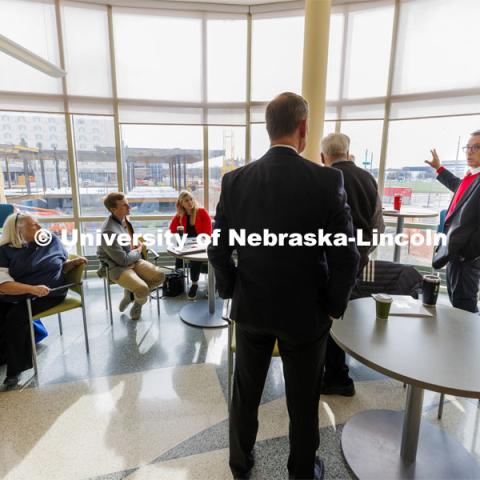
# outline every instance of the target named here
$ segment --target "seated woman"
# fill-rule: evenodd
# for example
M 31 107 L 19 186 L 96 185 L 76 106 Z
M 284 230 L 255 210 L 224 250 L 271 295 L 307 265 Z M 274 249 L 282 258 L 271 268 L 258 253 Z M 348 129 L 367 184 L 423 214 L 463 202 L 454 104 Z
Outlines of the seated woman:
M 179 195 L 176 204 L 177 213 L 173 218 L 170 225 L 170 232 L 177 233 L 178 226 L 183 226 L 185 235 L 189 238 L 195 237 L 201 233 L 212 235 L 212 224 L 211 219 L 207 211 L 203 208 L 198 206 L 195 200 L 190 192 L 183 190 Z M 190 275 L 192 284 L 187 295 L 189 299 L 195 300 L 198 288 L 198 281 L 200 274 L 201 266 L 201 262 L 190 262 Z M 177 258 L 175 266 L 177 269 L 182 267 L 182 260 Z
M 55 306 L 62 302 L 66 295 L 66 290 L 49 292 L 54 288 L 65 284 L 64 273 L 81 263 L 86 263 L 86 259 L 81 257 L 69 261 L 67 253 L 59 238 L 54 235 L 48 245 L 42 246 L 35 242 L 35 234 L 42 228 L 36 219 L 27 214 L 15 213 L 6 218 L 3 228 L 3 233 L 0 239 L 0 364 L 7 363 L 7 376 L 3 384 L 11 386 L 18 383 L 21 372 L 32 367 L 32 357 L 29 320 L 26 300 L 27 296 L 33 296 L 32 305 L 32 315 L 39 313 Z

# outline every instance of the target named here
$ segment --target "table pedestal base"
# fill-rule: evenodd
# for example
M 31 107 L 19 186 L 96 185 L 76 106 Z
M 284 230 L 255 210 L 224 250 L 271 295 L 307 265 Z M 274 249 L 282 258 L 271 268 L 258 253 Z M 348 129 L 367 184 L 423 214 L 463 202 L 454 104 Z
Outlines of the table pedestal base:
M 201 328 L 224 328 L 228 326 L 228 323 L 222 319 L 223 300 L 216 300 L 215 303 L 214 313 L 209 313 L 209 306 L 207 300 L 204 299 L 189 303 L 182 308 L 180 312 L 180 317 L 183 322 L 191 326 Z
M 404 463 L 400 456 L 400 451 L 404 416 L 403 412 L 397 412 L 386 410 L 373 410 L 362 412 L 354 416 L 346 423 L 342 433 L 342 450 L 348 464 L 359 479 L 467 479 L 480 478 L 480 466 L 461 444 L 446 432 L 427 422 L 421 422 L 421 426 L 416 461 L 409 464 Z

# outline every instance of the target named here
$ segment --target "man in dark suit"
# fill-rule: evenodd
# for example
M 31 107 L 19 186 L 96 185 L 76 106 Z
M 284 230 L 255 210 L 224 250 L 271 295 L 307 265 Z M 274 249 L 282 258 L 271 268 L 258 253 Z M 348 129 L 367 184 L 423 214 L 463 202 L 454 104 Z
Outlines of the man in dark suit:
M 254 462 L 253 452 L 258 426 L 257 413 L 274 346 L 277 340 L 283 364 L 287 403 L 290 419 L 290 453 L 287 467 L 292 478 L 322 478 L 323 464 L 315 455 L 319 445 L 318 409 L 326 340 L 333 318 L 341 317 L 346 307 L 355 276 L 359 255 L 353 242 L 342 246 L 302 246 L 251 246 L 233 245 L 229 240 L 229 231 L 245 229 L 246 234 L 263 234 L 265 229 L 277 235 L 282 234 L 318 235 L 319 228 L 324 233 L 353 235 L 352 222 L 340 172 L 322 167 L 299 156 L 306 144 L 308 105 L 302 97 L 292 93 L 282 93 L 267 105 L 266 121 L 271 147 L 261 159 L 227 174 L 223 177 L 221 194 L 215 218 L 215 228 L 221 230 L 217 246 L 210 245 L 208 251 L 210 261 L 214 268 L 219 292 L 222 298 L 232 298 L 231 318 L 236 322 L 236 357 L 230 419 L 230 467 L 235 478 L 247 478 Z M 237 267 L 230 256 L 235 247 L 238 254 Z
M 463 148 L 466 153 L 469 170 L 463 180 L 457 177 L 442 166 L 436 150 L 432 149 L 432 159 L 426 162 L 436 170 L 438 180 L 454 193 L 446 215 L 444 232 L 447 236 L 447 243 L 442 258 L 438 259 L 434 267 L 439 269 L 443 264 L 447 264 L 446 273 L 449 298 L 453 306 L 471 312 L 478 312 L 478 298 L 480 275 L 480 130 L 472 133 L 467 145 Z
M 343 174 L 344 186 L 347 196 L 347 202 L 350 207 L 355 232 L 361 230 L 364 242 L 372 242 L 374 228 L 381 234 L 385 229 L 382 212 L 382 207 L 377 184 L 373 176 L 365 170 L 356 166 L 349 154 L 350 140 L 348 136 L 341 133 L 332 133 L 321 140 L 321 157 L 324 165 L 340 170 Z M 327 344 L 324 377 L 322 383 L 321 394 L 334 394 L 346 396 L 352 396 L 356 393 L 353 381 L 349 376 L 349 370 L 346 364 L 345 353 L 329 335 Z M 369 254 L 375 247 L 361 245 L 357 247 L 360 254 L 359 274 L 368 262 Z

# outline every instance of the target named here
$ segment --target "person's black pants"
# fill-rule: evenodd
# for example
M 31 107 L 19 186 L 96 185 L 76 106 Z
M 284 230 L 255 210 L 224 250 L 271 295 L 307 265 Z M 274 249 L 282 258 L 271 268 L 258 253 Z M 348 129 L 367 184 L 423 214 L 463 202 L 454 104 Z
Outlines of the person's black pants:
M 349 369 L 346 363 L 346 354 L 337 344 L 329 333 L 327 342 L 325 362 L 325 368 L 323 380 L 326 385 L 341 385 L 349 382 Z
M 198 282 L 201 271 L 202 263 L 200 262 L 193 261 L 189 263 L 190 273 L 190 278 L 192 282 Z M 182 269 L 183 267 L 183 263 L 182 259 L 178 258 L 177 258 L 175 262 L 175 268 L 178 269 Z
M 284 339 L 278 339 L 279 349 L 283 364 L 287 405 L 290 421 L 289 437 L 290 441 L 290 453 L 288 461 L 288 469 L 291 476 L 296 479 L 312 479 L 314 474 L 315 453 L 319 445 L 319 429 L 318 410 L 320 394 L 320 383 L 324 360 L 326 341 L 331 324 L 327 322 L 321 335 L 306 342 L 294 344 Z M 253 465 L 252 453 L 258 429 L 258 410 L 276 338 L 274 335 L 236 324 L 236 356 L 229 430 L 230 448 L 230 467 L 235 478 L 243 477 Z
M 11 376 L 16 375 L 25 370 L 32 368 L 32 354 L 30 336 L 30 330 L 28 312 L 26 301 L 21 301 L 17 303 L 0 302 L 0 361 L 7 364 L 7 376 Z M 47 297 L 37 298 L 32 301 L 32 315 L 39 313 L 55 306 L 62 302 L 65 297 L 61 296 L 59 297 Z
M 451 303 L 454 307 L 474 313 L 478 312 L 478 297 L 480 277 L 480 260 L 475 262 L 461 261 L 448 262 L 446 269 L 446 274 L 448 294 Z

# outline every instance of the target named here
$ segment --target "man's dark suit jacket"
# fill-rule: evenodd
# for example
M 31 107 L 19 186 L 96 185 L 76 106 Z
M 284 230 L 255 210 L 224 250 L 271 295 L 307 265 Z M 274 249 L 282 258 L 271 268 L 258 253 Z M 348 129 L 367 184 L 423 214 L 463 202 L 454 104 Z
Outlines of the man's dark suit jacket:
M 449 261 L 457 260 L 461 257 L 468 261 L 473 260 L 480 256 L 480 177 L 476 177 L 470 185 L 446 220 L 444 230 L 447 236 L 447 248 L 445 254 Z M 459 186 L 462 180 L 449 171 L 445 169 L 437 175 L 438 180 L 451 191 L 455 192 Z
M 331 233 L 340 232 L 352 237 L 353 229 L 341 173 L 334 169 L 324 168 L 303 158 L 289 147 L 273 147 L 257 161 L 223 176 L 221 195 L 215 218 L 215 228 L 222 232 L 217 246 L 210 245 L 208 251 L 210 261 L 214 268 L 219 292 L 222 298 L 229 298 L 233 296 L 231 318 L 237 322 L 294 341 L 305 341 L 325 332 L 326 322 L 330 322 L 329 316 L 340 317 L 344 312 L 355 278 L 359 256 L 353 241 L 342 247 L 304 247 L 229 246 L 228 241 L 228 229 L 246 229 L 247 233 L 263 233 L 264 228 L 275 233 L 317 233 L 319 228 Z M 234 247 L 238 253 L 238 267 L 234 265 L 231 256 Z
M 346 160 L 333 162 L 332 167 L 342 171 L 344 182 L 344 187 L 347 194 L 347 202 L 350 206 L 354 229 L 357 230 L 362 230 L 364 241 L 371 242 L 373 237 L 372 233 L 373 229 L 377 229 L 379 233 L 383 233 L 385 228 L 383 218 L 381 202 L 378 193 L 378 186 L 373 176 L 365 170 L 355 165 L 354 161 Z M 359 268 L 360 272 L 368 262 L 368 255 L 374 248 L 366 246 L 359 246 L 358 248 L 361 258 Z

